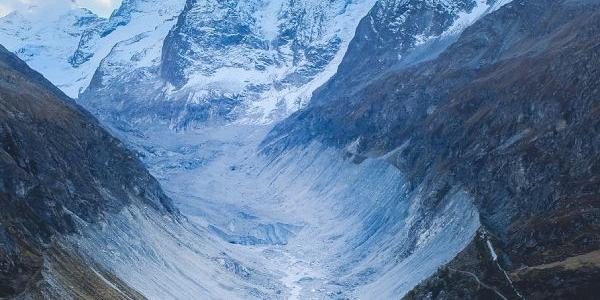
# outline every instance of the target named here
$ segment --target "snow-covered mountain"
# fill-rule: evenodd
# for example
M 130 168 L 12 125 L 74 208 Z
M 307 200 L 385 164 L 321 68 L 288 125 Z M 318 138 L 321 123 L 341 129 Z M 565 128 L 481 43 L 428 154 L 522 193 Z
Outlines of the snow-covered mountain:
M 85 78 L 92 72 L 94 67 L 80 70 L 76 69 L 69 63 L 69 59 L 77 49 L 78 44 L 86 30 L 95 27 L 105 21 L 88 10 L 82 9 L 61 10 L 46 14 L 33 8 L 29 11 L 15 11 L 0 19 L 0 43 L 10 50 L 14 52 L 22 59 L 45 76 L 51 79 L 54 84 L 71 96 L 77 96 L 77 91 L 88 84 Z
M 349 85 L 356 86 L 374 70 L 383 70 L 399 63 L 407 65 L 420 61 L 440 51 L 465 27 L 507 1 L 461 0 L 452 1 L 356 0 L 316 1 L 312 0 L 294 1 L 263 0 L 259 1 L 159 1 L 126 0 L 108 19 L 102 19 L 85 10 L 75 9 L 54 13 L 54 17 L 39 19 L 40 11 L 16 12 L 0 20 L 0 42 L 33 66 L 69 95 L 101 118 L 112 119 L 111 123 L 163 123 L 175 128 L 186 128 L 209 122 L 272 123 L 305 106 L 313 92 L 335 74 L 355 33 L 376 38 L 362 47 L 353 47 L 354 51 L 368 52 L 364 60 L 344 63 L 338 74 L 349 74 Z
M 0 19 L 0 40 L 93 114 L 138 154 L 186 220 L 149 212 L 144 207 L 129 207 L 111 215 L 111 221 L 88 224 L 65 240 L 132 289 L 149 298 L 372 299 L 375 290 L 379 299 L 400 298 L 479 238 L 481 201 L 472 181 L 448 176 L 441 172 L 460 163 L 447 165 L 437 159 L 448 153 L 436 148 L 436 142 L 453 136 L 435 135 L 428 147 L 412 148 L 420 136 L 405 141 L 393 134 L 410 127 L 408 135 L 430 130 L 430 123 L 418 123 L 435 115 L 450 88 L 477 81 L 474 77 L 453 76 L 458 69 L 470 76 L 497 59 L 496 53 L 514 54 L 508 37 L 511 29 L 528 28 L 535 13 L 515 9 L 510 0 L 160 0 L 127 0 L 106 20 L 84 10 L 57 11 L 56 18 L 40 19 L 30 12 L 17 12 Z M 488 30 L 475 31 L 472 24 L 488 25 Z M 520 140 L 532 132 L 525 129 L 513 139 Z M 461 65 L 443 60 L 454 54 Z M 485 118 L 485 109 L 471 119 Z M 423 125 L 413 129 L 405 121 Z M 497 40 L 498 48 L 487 43 Z M 486 214 L 492 203 L 482 209 Z
M 38 70 L 71 97 L 76 98 L 89 86 L 93 76 L 103 61 L 116 45 L 149 33 L 160 34 L 161 27 L 166 32 L 175 22 L 184 5 L 184 0 L 157 1 L 145 0 L 125 0 L 120 7 L 107 19 L 98 17 L 88 10 L 68 7 L 53 11 L 49 15 L 45 10 L 46 6 L 32 7 L 26 11 L 16 11 L 0 19 L 0 42 Z M 154 37 L 159 44 L 165 35 Z
M 354 32 L 356 25 L 373 4 L 373 0 L 337 1 L 189 1 L 161 45 L 153 43 L 152 51 L 144 45 L 147 38 L 142 37 L 118 44 L 99 67 L 90 86 L 81 97 L 81 103 L 109 118 L 119 118 L 128 122 L 162 122 L 176 128 L 189 127 L 209 121 L 238 121 L 248 123 L 269 123 L 296 110 L 304 105 L 313 91 L 334 73 Z
M 56 21 L 37 18 L 42 12 L 16 12 L 1 19 L 0 42 L 44 74 L 71 97 L 79 98 L 82 105 L 107 117 L 136 121 L 144 119 L 168 123 L 175 127 L 184 127 L 214 119 L 265 123 L 289 114 L 304 105 L 313 91 L 334 73 L 360 20 L 374 4 L 375 0 L 335 1 L 186 1 L 181 0 L 163 1 L 126 0 L 108 19 L 102 19 L 85 10 L 77 9 L 54 12 Z

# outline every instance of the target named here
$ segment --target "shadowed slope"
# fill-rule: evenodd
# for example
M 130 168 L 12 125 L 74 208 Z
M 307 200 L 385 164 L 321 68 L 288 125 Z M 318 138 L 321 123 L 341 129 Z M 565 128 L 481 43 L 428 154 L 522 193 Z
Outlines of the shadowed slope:
M 22 292 L 40 280 L 42 268 L 54 267 L 62 269 L 61 276 L 75 276 L 71 280 L 81 276 L 80 281 L 90 280 L 100 287 L 111 290 L 111 286 L 99 279 L 87 278 L 95 275 L 89 271 L 72 273 L 70 267 L 81 269 L 85 265 L 77 263 L 78 259 L 74 256 L 70 266 L 58 264 L 55 258 L 71 254 L 63 251 L 47 251 L 55 236 L 76 232 L 79 220 L 91 223 L 98 221 L 128 205 L 148 206 L 164 214 L 176 213 L 172 203 L 162 192 L 157 182 L 144 168 L 141 162 L 117 140 L 111 136 L 90 116 L 83 112 L 62 93 L 41 76 L 3 48 L 0 48 L 0 214 L 2 222 L 0 226 L 0 263 L 4 266 L 0 271 L 0 296 L 10 296 Z M 104 297 L 100 294 L 91 296 Z

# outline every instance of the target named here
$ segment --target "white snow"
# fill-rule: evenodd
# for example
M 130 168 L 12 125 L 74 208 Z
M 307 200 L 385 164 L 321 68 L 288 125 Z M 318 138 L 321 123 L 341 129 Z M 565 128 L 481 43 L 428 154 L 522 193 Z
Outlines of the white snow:
M 29 12 L 16 11 L 0 19 L 0 43 L 9 50 L 15 52 L 33 68 L 41 73 L 70 96 L 74 96 L 72 86 L 81 84 L 82 77 L 90 76 L 93 71 L 88 69 L 78 72 L 72 68 L 68 61 L 71 54 L 75 52 L 82 32 L 87 26 L 79 26 L 75 23 L 81 18 L 85 16 L 92 18 L 97 17 L 90 12 L 82 9 L 74 9 L 65 12 L 57 11 L 44 17 L 42 22 L 41 13 L 36 10 Z
M 452 25 L 441 34 L 437 36 L 420 35 L 416 36 L 415 47 L 417 47 L 439 38 L 457 37 L 467 28 L 486 15 L 493 12 L 503 6 L 513 1 L 511 0 L 499 0 L 489 5 L 488 0 L 475 0 L 475 6 L 469 11 L 459 11 Z M 450 4 L 442 2 L 445 6 Z
M 259 10 L 259 14 L 257 17 L 261 20 L 260 24 L 260 28 L 263 34 L 267 40 L 271 41 L 278 37 L 279 29 L 279 13 L 281 9 L 281 1 L 267 1 L 264 6 L 263 9 Z
M 451 27 L 442 34 L 442 36 L 457 35 L 461 33 L 465 29 L 470 26 L 482 17 L 513 1 L 511 0 L 499 0 L 492 4 L 488 4 L 489 0 L 476 0 L 476 4 L 474 8 L 469 12 L 461 12 L 456 19 Z
M 126 26 L 119 26 L 109 34 L 103 37 L 97 37 L 90 41 L 86 41 L 93 55 L 86 63 L 74 68 L 69 62 L 70 57 L 74 54 L 80 44 L 81 37 L 86 31 L 96 29 L 110 20 L 97 17 L 88 10 L 77 8 L 55 11 L 47 15 L 44 7 L 35 7 L 26 12 L 16 11 L 0 19 L 0 44 L 4 45 L 8 50 L 15 52 L 33 68 L 38 71 L 71 97 L 76 98 L 89 84 L 95 72 L 104 58 L 109 54 L 115 45 L 146 32 L 153 32 L 157 26 L 162 26 L 166 23 L 169 29 L 176 20 L 176 17 L 183 7 L 184 0 L 175 0 L 166 2 L 155 0 L 150 1 L 131 1 L 135 5 L 131 9 L 132 19 Z M 80 25 L 75 22 L 85 14 L 94 15 L 98 20 L 92 24 Z

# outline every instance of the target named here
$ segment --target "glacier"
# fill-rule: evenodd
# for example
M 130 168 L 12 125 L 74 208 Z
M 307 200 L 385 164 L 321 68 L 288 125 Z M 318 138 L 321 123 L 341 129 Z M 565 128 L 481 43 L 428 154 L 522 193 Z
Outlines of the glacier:
M 479 217 L 468 194 L 456 187 L 447 194 L 444 207 L 431 209 L 421 202 L 420 189 L 410 190 L 401 172 L 382 159 L 368 159 L 359 165 L 343 159 L 336 150 L 325 148 L 317 144 L 273 159 L 253 152 L 266 128 L 258 125 L 254 130 L 243 132 L 239 127 L 217 128 L 209 131 L 181 133 L 176 139 L 187 143 L 179 144 L 167 139 L 158 140 L 153 152 L 159 147 L 172 158 L 164 161 L 162 154 L 147 158 L 152 170 L 187 218 L 183 220 L 157 220 L 153 217 L 142 217 L 140 212 L 125 212 L 117 219 L 97 227 L 75 239 L 80 247 L 132 286 L 150 298 L 187 298 L 198 295 L 210 298 L 304 299 L 309 298 L 368 298 L 374 289 L 384 298 L 395 298 L 404 294 L 447 262 L 470 242 L 479 226 Z M 208 156 L 205 162 L 192 167 L 167 167 L 176 161 L 187 162 L 187 157 L 198 157 L 196 151 L 204 155 L 211 148 L 218 152 Z M 109 246 L 99 257 L 95 250 Z

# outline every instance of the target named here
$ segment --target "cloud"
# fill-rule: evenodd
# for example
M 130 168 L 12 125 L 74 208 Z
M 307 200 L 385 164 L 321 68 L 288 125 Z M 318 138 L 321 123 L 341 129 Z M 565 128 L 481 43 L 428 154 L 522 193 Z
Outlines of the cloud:
M 33 7 L 42 8 L 40 11 L 49 12 L 62 11 L 74 7 L 84 7 L 89 9 L 101 16 L 109 16 L 116 7 L 120 4 L 122 0 L 1 0 L 0 7 L 0 16 L 3 16 L 15 10 L 28 10 Z
M 97 14 L 103 16 L 109 16 L 117 7 L 121 2 L 121 0 L 76 0 L 77 4 L 82 7 L 85 7 L 93 11 Z

